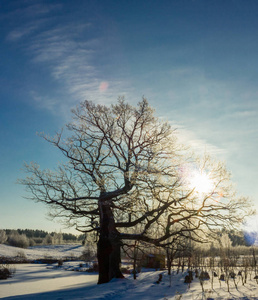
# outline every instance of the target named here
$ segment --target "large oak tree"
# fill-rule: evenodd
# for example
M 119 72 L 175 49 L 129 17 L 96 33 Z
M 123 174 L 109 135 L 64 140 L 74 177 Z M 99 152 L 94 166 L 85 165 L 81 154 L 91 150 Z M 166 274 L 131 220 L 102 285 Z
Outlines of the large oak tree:
M 27 188 L 30 193 L 30 198 L 51 206 L 53 216 L 64 218 L 71 225 L 84 232 L 98 232 L 97 253 L 99 268 L 99 283 L 107 283 L 113 278 L 123 277 L 120 269 L 120 249 L 123 242 L 137 241 L 164 247 L 179 236 L 201 241 L 207 229 L 211 230 L 218 226 L 227 226 L 241 222 L 248 206 L 245 199 L 238 199 L 232 193 L 229 184 L 229 174 L 221 163 L 211 163 L 206 158 L 198 162 L 186 155 L 187 151 L 178 146 L 175 133 L 167 122 L 163 122 L 154 116 L 154 111 L 144 98 L 135 108 L 120 98 L 116 104 L 109 107 L 86 101 L 73 110 L 73 120 L 66 128 L 68 133 L 61 132 L 53 138 L 43 135 L 41 136 L 61 151 L 66 159 L 65 163 L 58 166 L 54 171 L 42 170 L 34 163 L 26 165 L 27 177 L 21 181 Z M 207 173 L 211 183 L 209 189 L 204 192 L 197 189 L 191 182 L 191 172 L 195 167 L 200 172 Z

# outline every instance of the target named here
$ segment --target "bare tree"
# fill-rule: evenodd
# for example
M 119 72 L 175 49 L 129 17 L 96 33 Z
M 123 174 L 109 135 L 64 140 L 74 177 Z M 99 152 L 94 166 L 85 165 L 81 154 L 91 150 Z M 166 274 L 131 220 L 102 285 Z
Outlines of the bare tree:
M 190 164 L 189 156 L 185 159 L 186 152 L 179 147 L 176 141 L 175 134 L 168 123 L 162 122 L 154 116 L 154 112 L 145 98 L 135 107 L 128 104 L 123 99 L 119 99 L 118 103 L 109 107 L 102 105 L 96 105 L 91 102 L 85 101 L 73 111 L 74 120 L 67 127 L 68 133 L 65 138 L 62 132 L 52 138 L 42 134 L 43 138 L 59 149 L 67 159 L 67 163 L 60 165 L 54 171 L 46 170 L 41 171 L 37 164 L 33 163 L 26 165 L 28 177 L 20 182 L 27 187 L 33 200 L 45 203 L 51 206 L 52 216 L 64 218 L 72 226 L 83 232 L 97 232 L 98 236 L 97 249 L 97 254 L 99 266 L 99 283 L 104 283 L 109 281 L 113 278 L 123 277 L 119 267 L 120 263 L 120 249 L 123 241 L 138 241 L 152 244 L 156 246 L 164 246 L 179 235 L 199 241 L 204 239 L 204 230 L 240 222 L 247 206 L 244 199 L 236 199 L 230 192 L 228 183 L 229 179 L 228 173 L 221 163 L 210 164 L 208 158 L 198 162 L 191 160 L 201 171 L 208 171 L 212 182 L 212 187 L 204 193 L 199 193 L 196 188 L 190 185 L 184 170 L 184 166 Z

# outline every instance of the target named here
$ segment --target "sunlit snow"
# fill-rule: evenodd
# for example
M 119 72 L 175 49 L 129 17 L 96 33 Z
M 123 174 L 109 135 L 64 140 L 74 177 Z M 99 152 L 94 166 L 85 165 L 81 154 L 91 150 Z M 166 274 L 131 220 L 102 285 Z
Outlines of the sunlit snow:
M 190 286 L 184 283 L 185 272 L 179 274 L 174 270 L 171 277 L 168 275 L 166 270 L 158 271 L 151 269 L 144 269 L 134 281 L 132 275 L 126 275 L 126 279 L 115 279 L 106 284 L 97 285 L 97 274 L 77 271 L 71 271 L 71 269 L 78 270 L 77 268 L 82 262 L 75 261 L 73 262 L 65 262 L 62 267 L 58 267 L 57 264 L 52 265 L 40 264 L 20 264 L 16 265 L 16 273 L 12 278 L 0 281 L 0 299 L 6 299 L 33 300 L 31 299 L 66 300 L 85 299 L 89 300 L 108 299 L 116 300 L 121 299 L 129 300 L 134 299 L 152 300 L 156 299 L 169 300 L 188 300 L 211 299 L 215 300 L 230 299 L 240 299 L 244 300 L 253 299 L 258 299 L 258 285 L 255 280 L 249 280 L 245 286 L 239 283 L 237 290 L 234 286 L 233 279 L 230 283 L 230 293 L 227 292 L 227 287 L 225 282 L 214 279 L 214 289 L 211 288 L 210 280 L 204 281 L 204 290 L 203 292 L 199 281 L 196 277 Z M 49 248 L 45 246 L 41 248 L 43 256 L 48 251 L 48 255 L 56 254 L 59 248 L 61 253 L 66 252 L 67 246 L 53 246 Z M 19 249 L 3 245 L 0 245 L 0 256 L 8 249 L 9 256 L 15 256 Z M 162 274 L 162 280 L 158 285 L 156 282 L 160 274 Z M 19 250 L 32 254 L 32 249 Z M 35 252 L 38 256 L 40 250 L 36 247 Z M 77 255 L 77 252 L 72 255 Z

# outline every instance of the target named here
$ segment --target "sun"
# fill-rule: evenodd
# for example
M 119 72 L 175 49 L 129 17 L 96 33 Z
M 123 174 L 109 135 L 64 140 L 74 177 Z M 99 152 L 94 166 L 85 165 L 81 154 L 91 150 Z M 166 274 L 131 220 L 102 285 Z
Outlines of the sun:
M 193 171 L 193 172 L 191 175 L 190 181 L 190 185 L 191 189 L 194 189 L 197 193 L 204 194 L 211 192 L 212 188 L 213 190 L 213 185 L 212 181 L 207 173 L 198 171 Z

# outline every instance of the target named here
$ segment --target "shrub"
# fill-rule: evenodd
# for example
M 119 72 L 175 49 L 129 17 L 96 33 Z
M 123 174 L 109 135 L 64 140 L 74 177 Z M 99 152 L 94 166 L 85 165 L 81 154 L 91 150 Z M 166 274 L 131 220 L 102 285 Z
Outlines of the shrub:
M 42 244 L 43 242 L 43 238 L 39 237 L 34 237 L 33 240 L 36 245 Z
M 21 234 L 21 235 L 16 231 L 14 231 L 9 235 L 8 240 L 8 244 L 15 247 L 26 248 L 29 246 L 29 241 L 25 234 Z
M 29 238 L 29 246 L 31 247 L 35 246 L 36 243 L 35 242 L 33 238 Z
M 63 265 L 63 260 L 61 259 L 59 260 L 58 261 L 58 267 L 64 266 Z
M 86 261 L 91 261 L 95 259 L 96 257 L 96 256 L 90 249 L 86 248 L 84 248 L 83 252 L 82 250 L 82 254 L 80 258 L 80 259 Z
M 98 272 L 99 268 L 98 267 L 98 263 L 94 262 L 96 263 L 93 263 L 92 267 L 88 268 L 87 271 L 87 272 L 91 273 L 92 272 Z
M 50 234 L 46 234 L 48 235 L 43 239 L 42 243 L 46 245 L 52 245 L 53 243 L 53 238 Z
M 202 271 L 199 277 L 201 281 L 202 280 L 209 280 L 210 278 L 210 277 L 207 271 Z
M 11 276 L 15 273 L 15 269 L 12 269 L 8 266 L 10 265 L 0 265 L 0 280 L 7 279 L 10 277 L 13 277 Z

